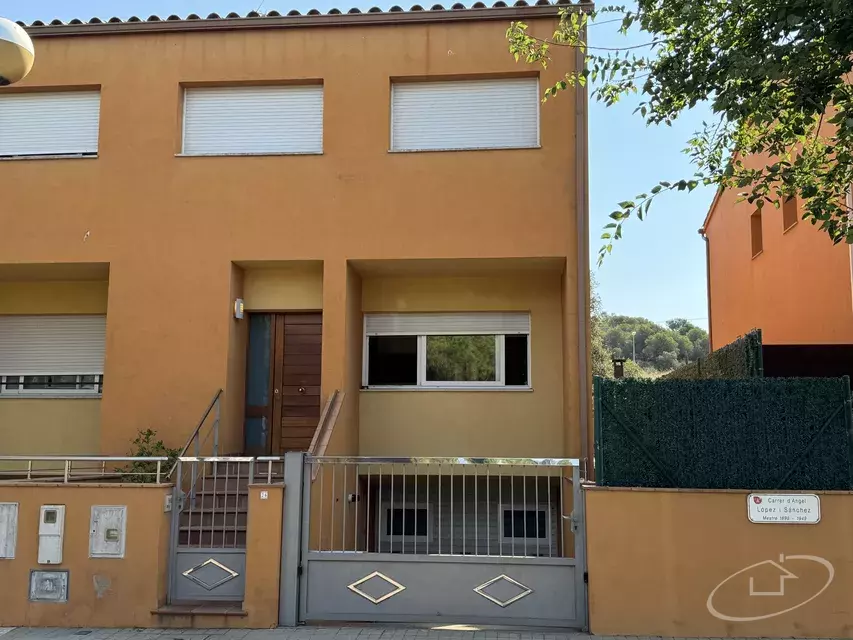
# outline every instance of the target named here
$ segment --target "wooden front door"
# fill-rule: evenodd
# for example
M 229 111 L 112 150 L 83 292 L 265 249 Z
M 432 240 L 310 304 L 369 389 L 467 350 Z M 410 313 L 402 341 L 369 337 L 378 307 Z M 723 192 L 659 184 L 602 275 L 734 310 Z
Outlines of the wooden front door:
M 305 451 L 309 447 L 320 417 L 320 390 L 322 313 L 289 313 L 285 314 L 250 314 L 247 378 L 245 437 L 245 453 L 253 455 L 278 455 L 288 451 Z

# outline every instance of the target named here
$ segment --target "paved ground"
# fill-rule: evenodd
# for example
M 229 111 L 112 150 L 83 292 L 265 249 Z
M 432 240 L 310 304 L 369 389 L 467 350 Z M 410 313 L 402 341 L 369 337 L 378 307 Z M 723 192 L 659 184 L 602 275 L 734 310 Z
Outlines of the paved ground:
M 1 640 L 224 640 L 658 640 L 650 637 L 630 637 L 596 636 L 568 630 L 562 631 L 535 629 L 521 630 L 502 628 L 474 628 L 461 625 L 450 625 L 442 627 L 428 627 L 371 625 L 367 626 L 315 627 L 300 627 L 293 629 L 255 630 L 197 629 L 82 629 L 26 628 L 0 629 Z M 674 640 L 699 640 L 687 638 L 679 638 Z
M 207 640 L 310 640 L 587 640 L 590 635 L 571 631 L 541 630 L 518 630 L 502 628 L 473 628 L 462 625 L 450 625 L 442 627 L 423 627 L 380 625 L 348 626 L 298 627 L 294 629 L 254 630 L 200 629 L 120 629 L 16 628 L 8 630 L 0 630 L 0 640 Z

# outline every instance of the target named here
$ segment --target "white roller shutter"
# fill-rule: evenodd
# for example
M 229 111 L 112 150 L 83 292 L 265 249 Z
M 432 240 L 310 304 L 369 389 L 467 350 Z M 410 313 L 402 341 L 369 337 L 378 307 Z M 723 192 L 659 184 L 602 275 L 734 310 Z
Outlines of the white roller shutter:
M 365 316 L 365 328 L 367 335 L 508 335 L 530 333 L 530 314 L 525 312 L 474 312 L 468 313 L 387 314 L 370 314 Z
M 535 147 L 539 145 L 539 92 L 537 78 L 406 83 L 392 84 L 392 117 L 391 148 L 397 151 L 413 151 Z
M 189 155 L 321 153 L 323 148 L 323 85 L 304 85 L 302 86 L 242 87 L 187 89 L 185 95 L 183 153 Z
M 106 317 L 102 315 L 71 315 L 67 316 L 0 316 L 0 375 L 34 375 L 103 374 L 104 364 Z
M 17 94 L 0 95 L 0 157 L 81 154 L 96 154 L 98 150 L 100 103 L 100 93 L 96 91 Z

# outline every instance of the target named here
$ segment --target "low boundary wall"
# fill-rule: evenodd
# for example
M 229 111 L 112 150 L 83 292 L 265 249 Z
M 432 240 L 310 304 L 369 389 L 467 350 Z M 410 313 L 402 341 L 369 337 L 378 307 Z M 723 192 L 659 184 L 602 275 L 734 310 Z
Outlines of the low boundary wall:
M 0 627 L 19 626 L 46 627 L 199 627 L 271 628 L 277 626 L 278 620 L 282 512 L 284 488 L 279 485 L 253 485 L 249 487 L 249 511 L 246 568 L 247 587 L 243 604 L 244 616 L 155 614 L 167 601 L 170 521 L 171 513 L 166 511 L 167 496 L 171 495 L 173 486 L 162 484 L 77 484 L 19 483 L 0 485 L 0 553 L 13 549 L 14 557 L 0 558 Z M 126 519 L 124 557 L 89 557 L 92 506 L 126 506 Z M 40 507 L 44 505 L 65 505 L 65 517 L 61 564 L 38 564 Z M 67 601 L 32 601 L 30 597 L 30 573 L 34 571 L 67 572 Z M 3 534 L 8 528 L 2 503 L 16 503 L 15 534 Z
M 61 626 L 142 627 L 153 626 L 152 610 L 165 603 L 169 549 L 169 514 L 164 511 L 166 496 L 172 492 L 170 485 L 112 484 L 71 484 L 65 485 L 24 483 L 0 486 L 0 503 L 18 503 L 17 530 L 13 558 L 0 559 L 0 583 L 3 595 L 0 599 L 0 626 L 25 626 L 48 627 Z M 90 558 L 90 531 L 91 507 L 96 506 L 126 506 L 126 534 L 124 558 Z M 38 564 L 40 507 L 44 505 L 65 505 L 65 516 L 61 563 L 56 565 Z M 67 602 L 30 601 L 30 573 L 34 571 L 68 571 Z
M 846 492 L 820 492 L 820 521 L 816 524 L 751 523 L 747 517 L 747 491 L 607 488 L 592 486 L 586 488 L 590 626 L 592 632 L 601 635 L 732 637 L 853 637 L 853 494 Z

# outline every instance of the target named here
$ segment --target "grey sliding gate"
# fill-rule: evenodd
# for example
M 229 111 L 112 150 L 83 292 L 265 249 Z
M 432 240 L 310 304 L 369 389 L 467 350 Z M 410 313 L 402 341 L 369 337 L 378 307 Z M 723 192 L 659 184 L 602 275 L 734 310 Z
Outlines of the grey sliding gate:
M 468 622 L 482 624 L 512 624 L 585 628 L 586 606 L 583 505 L 577 459 L 392 458 L 340 457 L 305 457 L 302 481 L 302 545 L 299 572 L 299 619 L 303 621 Z M 283 595 L 294 594 L 284 579 Z

